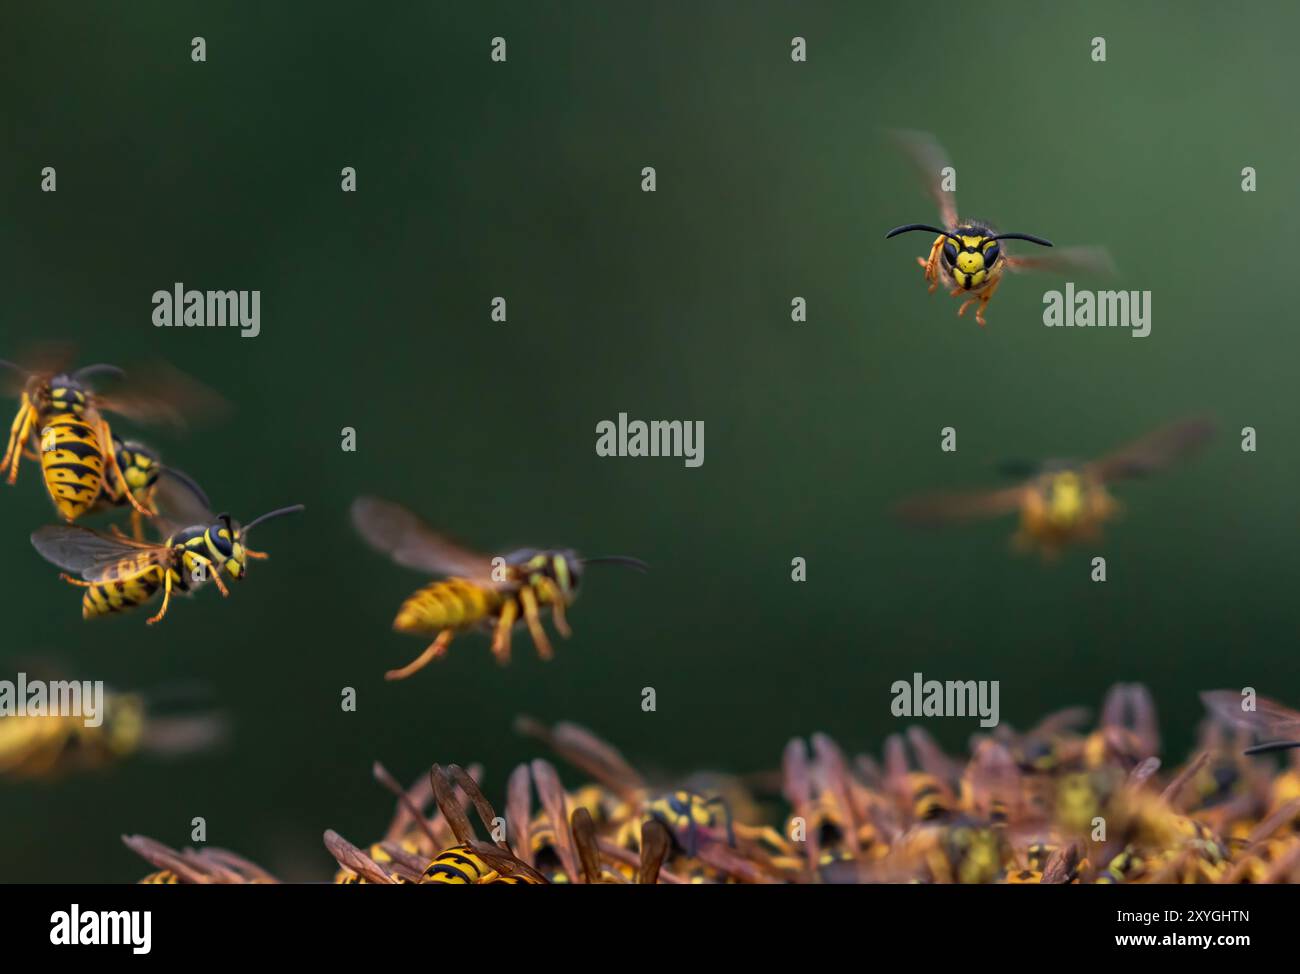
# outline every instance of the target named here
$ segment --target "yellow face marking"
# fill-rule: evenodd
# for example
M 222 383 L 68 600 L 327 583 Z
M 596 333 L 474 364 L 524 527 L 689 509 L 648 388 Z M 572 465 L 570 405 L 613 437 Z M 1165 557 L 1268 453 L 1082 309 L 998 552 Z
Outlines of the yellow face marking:
M 1083 510 L 1084 494 L 1083 484 L 1079 476 L 1072 472 L 1063 472 L 1054 476 L 1049 484 L 1047 513 L 1050 520 L 1055 524 L 1062 525 L 1072 524 L 1079 518 Z

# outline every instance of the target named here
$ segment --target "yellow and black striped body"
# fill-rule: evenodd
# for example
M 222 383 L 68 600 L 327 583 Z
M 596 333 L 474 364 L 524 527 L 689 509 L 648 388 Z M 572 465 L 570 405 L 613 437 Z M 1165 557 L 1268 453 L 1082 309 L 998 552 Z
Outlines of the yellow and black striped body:
M 507 601 L 513 596 L 464 579 L 451 578 L 428 585 L 419 590 L 403 603 L 394 622 L 394 629 L 404 632 L 423 634 L 439 632 L 443 630 L 465 631 L 499 616 Z
M 481 884 L 518 884 L 539 885 L 538 879 L 525 875 L 506 875 L 493 868 L 476 852 L 467 846 L 460 845 L 449 848 L 434 858 L 424 872 L 422 882 L 434 884 L 474 885 Z
M 84 408 L 64 410 L 51 409 L 42 414 L 39 421 L 39 456 L 47 489 L 59 513 L 71 523 L 84 514 L 99 498 L 106 479 L 104 453 L 96 427 L 86 419 Z
M 915 822 L 931 822 L 948 817 L 953 811 L 954 800 L 950 789 L 934 776 L 926 773 L 918 772 L 910 772 L 907 780 L 912 815 Z
M 169 870 L 162 870 L 151 874 L 141 879 L 138 884 L 143 885 L 166 884 L 179 884 L 180 880 L 176 873 Z
M 168 566 L 151 563 L 147 554 L 126 558 L 119 579 L 91 584 L 85 588 L 83 599 L 83 618 L 87 619 L 129 610 L 147 603 L 164 588 L 170 575 L 172 591 L 190 592 L 206 581 L 208 572 L 219 570 L 226 563 L 219 557 L 214 557 L 214 548 L 208 539 L 211 529 L 199 526 L 187 529 L 166 540 L 165 545 L 179 550 L 173 564 Z

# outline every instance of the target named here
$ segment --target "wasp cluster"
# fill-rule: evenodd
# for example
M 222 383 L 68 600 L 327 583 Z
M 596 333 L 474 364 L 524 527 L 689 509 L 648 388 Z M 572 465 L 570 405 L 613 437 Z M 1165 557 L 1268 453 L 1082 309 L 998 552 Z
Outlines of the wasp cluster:
M 438 767 L 405 790 L 378 764 L 375 777 L 397 797 L 397 810 L 384 836 L 363 850 L 331 830 L 324 843 L 339 865 L 335 882 L 392 883 L 1275 883 L 1300 881 L 1300 761 L 1279 768 L 1274 757 L 1249 756 L 1251 724 L 1223 719 L 1224 706 L 1212 706 L 1193 757 L 1179 768 L 1162 770 L 1154 706 L 1145 687 L 1119 684 L 1110 690 L 1092 730 L 1082 708 L 1055 713 L 1023 733 L 1004 728 L 973 738 L 969 756 L 948 755 L 919 727 L 887 738 L 882 761 L 866 755 L 850 757 L 825 734 L 787 744 L 779 773 L 752 776 L 698 775 L 666 789 L 655 788 L 610 745 L 574 723 L 547 727 L 523 718 L 519 726 L 592 780 L 577 788 L 566 787 L 553 764 L 541 758 L 515 768 L 507 781 L 505 815 L 500 817 L 480 789 L 481 768 Z M 221 850 L 177 852 L 143 837 L 128 837 L 127 844 L 159 869 L 147 882 L 274 882 L 266 871 Z M 488 834 L 480 839 L 470 819 L 471 808 Z

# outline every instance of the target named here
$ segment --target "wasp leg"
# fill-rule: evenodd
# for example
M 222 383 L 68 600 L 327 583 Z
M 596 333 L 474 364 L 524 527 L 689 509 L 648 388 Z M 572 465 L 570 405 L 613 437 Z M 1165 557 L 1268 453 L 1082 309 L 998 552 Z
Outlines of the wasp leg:
M 80 587 L 87 588 L 92 587 L 95 583 L 79 579 L 65 573 L 61 573 L 59 577 L 67 583 Z
M 522 605 L 525 620 L 539 655 L 544 660 L 552 660 L 554 652 L 541 622 L 536 595 L 532 588 L 525 586 L 519 591 L 519 599 Z
M 245 548 L 245 556 L 255 560 L 265 560 L 269 559 L 269 554 L 255 551 Z
M 976 321 L 982 327 L 986 325 L 986 321 L 983 313 L 996 290 L 1000 282 L 1001 278 L 997 277 L 985 288 L 980 297 L 980 303 L 976 313 Z
M 220 576 L 220 569 L 213 561 L 201 555 L 191 552 L 190 556 L 204 568 L 204 577 L 195 576 L 194 581 L 199 582 L 210 580 L 214 582 L 224 598 L 231 594 Z
M 173 572 L 169 570 L 165 570 L 164 597 L 162 605 L 159 612 L 154 616 L 147 620 L 147 625 L 153 625 L 162 620 L 168 610 L 173 584 Z
M 3 459 L 0 463 L 0 469 L 9 466 L 7 481 L 10 485 L 15 483 L 24 447 L 31 436 L 36 424 L 36 411 L 24 392 L 21 406 L 12 424 L 7 448 Z
M 427 647 L 415 660 L 403 667 L 385 672 L 385 680 L 392 681 L 406 679 L 445 654 L 454 634 L 453 629 L 444 629 L 439 633 L 434 642 Z
M 100 417 L 97 423 L 97 433 L 100 443 L 100 450 L 106 475 L 112 474 L 115 478 L 126 499 L 135 511 L 146 516 L 153 517 L 154 513 L 142 504 L 135 496 L 131 488 L 117 464 L 115 454 L 112 447 L 113 441 L 111 430 L 106 420 Z
M 508 599 L 504 602 L 496 627 L 492 644 L 492 651 L 498 662 L 503 665 L 509 662 L 511 645 L 511 630 L 518 616 L 518 606 L 514 599 Z
M 553 623 L 557 631 L 566 639 L 571 637 L 572 632 L 567 623 L 565 602 L 561 593 L 555 592 L 551 603 Z
M 939 256 L 947 237 L 939 236 L 933 244 L 928 258 L 917 258 L 918 262 L 925 270 L 924 276 L 926 280 L 930 282 L 929 293 L 934 293 L 939 284 Z

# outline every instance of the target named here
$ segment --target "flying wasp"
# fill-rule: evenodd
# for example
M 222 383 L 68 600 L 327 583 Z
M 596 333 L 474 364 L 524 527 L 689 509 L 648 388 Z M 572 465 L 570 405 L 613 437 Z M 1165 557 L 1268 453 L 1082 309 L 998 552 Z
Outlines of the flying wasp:
M 1261 737 L 1274 738 L 1247 748 L 1243 753 L 1250 755 L 1300 748 L 1300 712 L 1265 698 L 1256 698 L 1254 710 L 1243 709 L 1244 698 L 1239 692 L 1230 690 L 1205 691 L 1200 696 L 1205 706 L 1218 718 L 1237 727 L 1257 733 Z
M 1054 559 L 1068 543 L 1098 538 L 1101 526 L 1119 512 L 1120 506 L 1107 489 L 1111 483 L 1160 471 L 1203 445 L 1213 433 L 1213 424 L 1202 418 L 1168 424 L 1104 457 L 1090 462 L 1056 460 L 1026 469 L 1019 465 L 1007 465 L 1007 472 L 1032 474 L 1017 486 L 982 492 L 927 494 L 904 502 L 896 509 L 899 516 L 912 524 L 931 525 L 1001 516 L 1016 511 L 1020 513 L 1020 527 L 1012 542 L 1022 551 L 1038 546 L 1046 559 Z
M 230 594 L 221 576 L 223 572 L 237 582 L 247 573 L 249 561 L 268 558 L 267 554 L 246 548 L 247 538 L 256 526 L 271 519 L 305 510 L 302 504 L 273 510 L 240 527 L 228 514 L 212 515 L 197 497 L 193 500 L 194 514 L 185 526 L 171 525 L 163 543 L 135 542 L 119 532 L 107 534 L 76 526 L 46 526 L 31 534 L 32 545 L 49 562 L 81 577 L 61 576 L 68 583 L 86 589 L 83 598 L 83 619 L 129 610 L 150 601 L 161 589 L 164 598 L 159 612 L 146 621 L 152 626 L 166 616 L 173 590 L 188 595 L 211 580 L 225 597 Z
M 914 223 L 895 227 L 886 234 L 887 239 L 911 231 L 924 231 L 938 234 L 927 257 L 917 257 L 931 294 L 944 282 L 952 289 L 949 295 L 966 297 L 957 313 L 962 317 L 971 304 L 977 303 L 976 320 L 981 327 L 986 324 L 984 313 L 1006 270 L 1069 273 L 1075 271 L 1102 273 L 1113 271 L 1110 256 L 1103 247 L 1062 248 L 1050 255 L 1030 257 L 1013 256 L 1004 249 L 1003 240 L 1023 240 L 1049 249 L 1055 245 L 1041 237 L 1024 233 L 999 233 L 986 222 L 959 219 L 954 194 L 943 188 L 943 171 L 953 169 L 948 155 L 933 135 L 924 132 L 902 131 L 893 133 L 894 140 L 922 179 L 930 196 L 939 208 L 942 226 Z
M 126 373 L 114 365 L 96 364 L 69 371 L 60 364 L 66 355 L 57 346 L 36 355 L 43 363 L 30 370 L 0 359 L 0 368 L 18 378 L 19 409 L 12 423 L 0 471 L 7 471 L 7 483 L 15 484 L 22 459 L 40 461 L 45 485 L 60 515 L 70 523 L 91 510 L 130 505 L 137 520 L 156 514 L 150 500 L 161 469 L 153 452 L 115 436 L 105 415 L 110 412 L 144 422 L 167 422 L 181 427 L 190 413 L 220 409 L 220 398 L 193 380 L 160 363 L 146 370 L 147 377 L 127 390 L 108 397 L 93 388 L 98 378 L 122 379 Z
M 521 620 L 526 624 L 540 658 L 551 659 L 554 653 L 541 621 L 541 612 L 549 608 L 557 631 L 567 638 L 570 634 L 565 612 L 575 599 L 583 571 L 589 565 L 604 563 L 619 564 L 645 571 L 647 567 L 641 560 L 625 556 L 583 558 L 571 550 L 521 549 L 497 559 L 467 551 L 434 532 L 418 516 L 396 503 L 364 496 L 352 504 L 352 521 L 364 540 L 402 566 L 447 577 L 430 584 L 406 599 L 392 624 L 396 631 L 425 635 L 436 634 L 434 641 L 409 665 L 385 673 L 388 680 L 406 679 L 445 654 L 455 633 L 483 627 L 493 631 L 492 652 L 500 664 L 509 662 L 512 628 Z
M 138 753 L 177 755 L 203 750 L 218 742 L 224 734 L 224 721 L 215 714 L 159 714 L 152 699 L 136 693 L 104 692 L 102 720 L 92 727 L 81 714 L 47 715 L 10 715 L 0 718 L 0 778 L 31 779 L 56 778 L 67 773 L 105 768 Z

